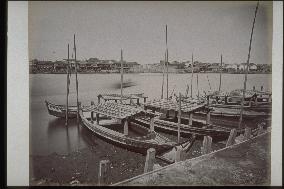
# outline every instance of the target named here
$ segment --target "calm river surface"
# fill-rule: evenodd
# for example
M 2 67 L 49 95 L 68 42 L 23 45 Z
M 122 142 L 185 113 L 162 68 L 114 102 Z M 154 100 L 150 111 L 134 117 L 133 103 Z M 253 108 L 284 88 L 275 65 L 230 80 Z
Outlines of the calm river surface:
M 48 114 L 44 101 L 48 100 L 57 104 L 66 104 L 66 74 L 30 74 L 30 155 L 47 155 L 55 152 L 63 155 L 94 145 L 95 141 L 100 141 L 99 144 L 103 144 L 104 142 L 94 137 L 92 133 L 83 128 L 76 125 L 75 121 L 71 122 L 67 131 L 64 123 L 64 119 L 59 119 Z M 115 84 L 120 82 L 120 74 L 78 74 L 79 88 L 79 100 L 84 105 L 90 104 L 91 100 L 97 102 L 97 95 L 108 93 L 120 93 L 120 89 L 113 88 Z M 125 80 L 129 79 L 137 84 L 124 89 L 124 93 L 143 93 L 149 97 L 149 99 L 160 98 L 161 92 L 162 74 L 158 73 L 144 73 L 140 74 L 125 74 L 124 77 Z M 174 93 L 180 92 L 184 94 L 186 90 L 186 85 L 191 83 L 191 74 L 169 74 L 169 95 L 174 89 Z M 209 90 L 211 85 L 212 90 L 217 90 L 219 85 L 219 74 L 211 73 L 199 73 L 199 92 L 203 95 L 203 91 Z M 240 74 L 222 74 L 222 91 L 229 91 L 236 89 L 243 88 L 244 75 Z M 252 89 L 254 85 L 258 91 L 262 85 L 265 90 L 271 90 L 271 74 L 250 74 L 248 77 L 247 88 Z M 76 100 L 75 81 L 75 75 L 72 75 L 71 80 L 69 100 L 70 104 L 75 104 Z M 196 74 L 194 74 L 193 85 L 193 94 L 197 96 L 197 85 Z

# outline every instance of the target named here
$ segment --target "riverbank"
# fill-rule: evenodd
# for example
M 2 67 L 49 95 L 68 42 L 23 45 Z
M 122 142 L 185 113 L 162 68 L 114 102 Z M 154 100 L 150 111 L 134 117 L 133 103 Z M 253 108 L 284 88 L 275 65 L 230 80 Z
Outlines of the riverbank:
M 270 185 L 271 165 L 271 158 L 270 151 L 271 137 L 270 131 L 247 141 L 223 149 L 215 152 L 192 159 L 176 163 L 130 179 L 119 183 L 116 183 L 115 186 L 167 186 L 172 185 L 179 186 L 183 185 L 192 186 L 201 186 L 238 185 L 262 185 L 266 186 Z

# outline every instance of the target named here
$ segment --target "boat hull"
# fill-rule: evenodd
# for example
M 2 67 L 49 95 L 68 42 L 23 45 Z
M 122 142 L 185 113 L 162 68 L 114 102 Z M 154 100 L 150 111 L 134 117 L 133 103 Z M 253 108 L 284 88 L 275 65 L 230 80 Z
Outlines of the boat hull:
M 170 144 L 158 144 L 152 141 L 139 140 L 129 137 L 124 136 L 124 137 L 111 134 L 105 131 L 100 125 L 96 124 L 96 121 L 92 122 L 88 120 L 84 117 L 82 112 L 80 110 L 80 118 L 83 125 L 91 131 L 97 136 L 102 139 L 117 146 L 121 147 L 125 149 L 143 154 L 146 154 L 148 149 L 150 148 L 154 148 L 156 150 L 156 154 L 160 154 L 169 150 L 175 146 L 172 143 Z M 155 133 L 158 135 L 160 134 Z
M 65 118 L 66 116 L 66 107 L 62 106 L 63 105 L 58 105 L 51 103 L 47 101 L 45 101 L 47 108 L 49 114 L 56 117 L 61 118 Z M 71 118 L 76 118 L 77 114 L 76 107 L 73 106 L 67 109 L 69 110 L 68 113 L 68 118 L 73 119 Z

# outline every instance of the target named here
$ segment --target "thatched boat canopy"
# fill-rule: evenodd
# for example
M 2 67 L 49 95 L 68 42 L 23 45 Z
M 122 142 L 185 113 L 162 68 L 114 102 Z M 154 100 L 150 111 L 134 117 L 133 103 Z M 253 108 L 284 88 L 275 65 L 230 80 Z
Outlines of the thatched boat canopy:
M 84 111 L 92 111 L 95 113 L 111 117 L 111 118 L 122 119 L 123 119 L 137 115 L 145 111 L 141 108 L 134 107 L 126 105 L 120 103 L 108 102 L 103 102 L 96 105 L 89 106 L 89 107 L 84 109 Z
M 179 111 L 179 103 L 171 100 L 161 99 L 159 100 L 155 100 L 144 103 L 145 108 L 156 109 L 174 111 Z M 201 103 L 191 102 L 193 103 L 187 102 L 181 102 L 181 112 L 186 113 L 191 113 L 205 109 L 205 107 L 206 103 Z

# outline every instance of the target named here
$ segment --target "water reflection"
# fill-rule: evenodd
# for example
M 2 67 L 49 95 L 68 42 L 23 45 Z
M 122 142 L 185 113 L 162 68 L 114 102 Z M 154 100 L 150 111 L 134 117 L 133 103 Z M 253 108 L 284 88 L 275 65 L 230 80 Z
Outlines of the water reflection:
M 77 123 L 76 119 L 70 119 L 68 122 L 68 126 L 65 125 L 65 119 L 59 118 L 55 118 L 48 122 L 48 126 L 47 135 L 49 149 L 51 149 L 55 148 L 64 153 L 64 152 L 68 154 L 81 148 L 86 146 L 86 145 L 85 141 L 81 142 L 80 132 L 80 128 L 81 126 Z M 56 145 L 56 147 L 53 146 Z

